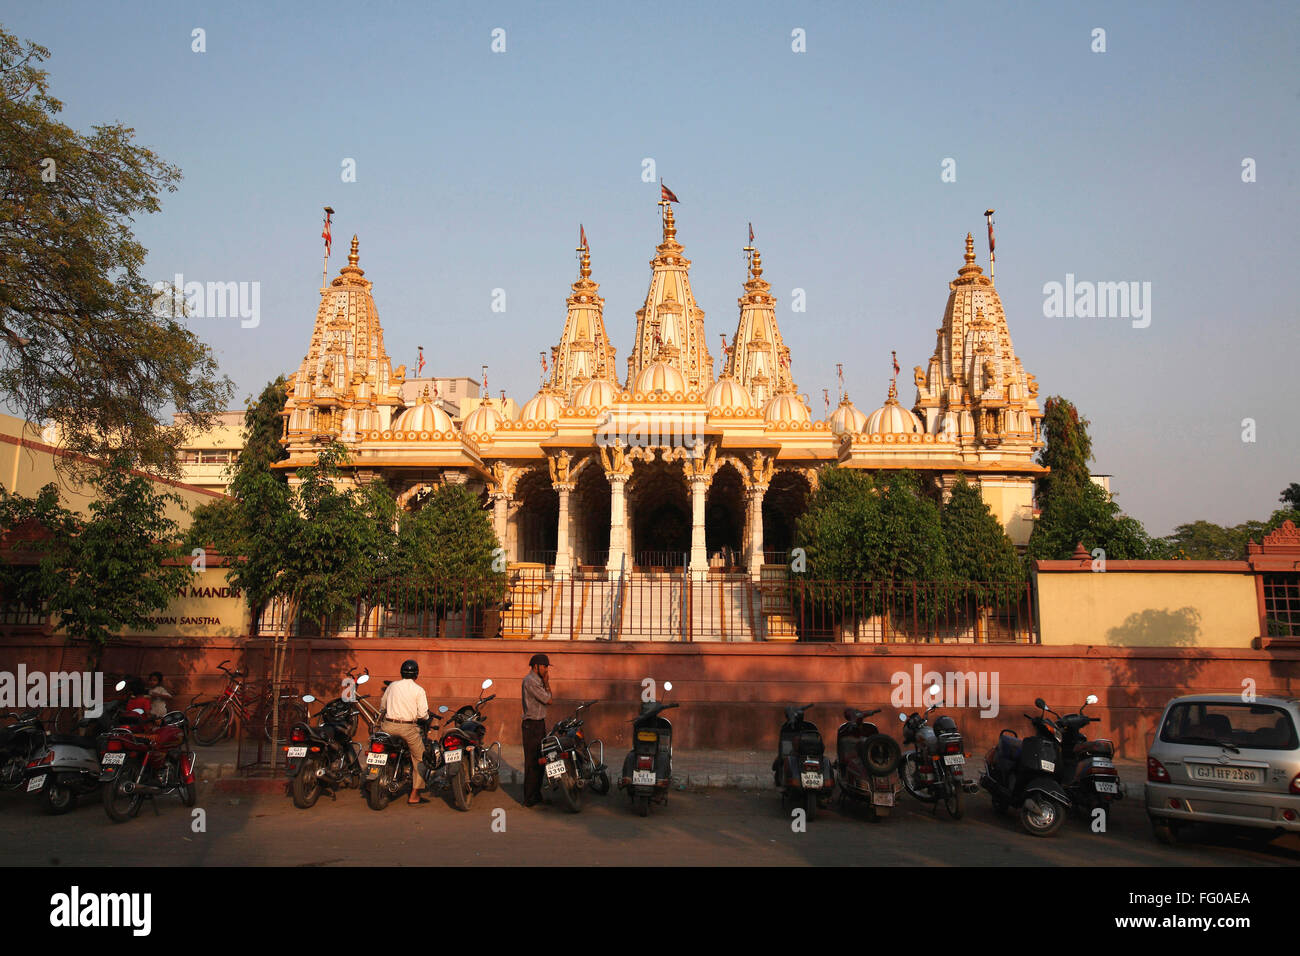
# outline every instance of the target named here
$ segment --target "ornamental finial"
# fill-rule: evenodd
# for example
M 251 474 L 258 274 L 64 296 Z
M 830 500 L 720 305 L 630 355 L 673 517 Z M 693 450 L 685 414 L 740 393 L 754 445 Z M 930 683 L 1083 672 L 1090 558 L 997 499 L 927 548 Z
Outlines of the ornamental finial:
M 965 243 L 965 260 L 968 265 L 975 263 L 974 243 L 973 235 L 968 232 Z
M 352 237 L 348 261 L 349 266 L 354 267 L 358 267 L 359 257 L 359 244 L 357 234 Z

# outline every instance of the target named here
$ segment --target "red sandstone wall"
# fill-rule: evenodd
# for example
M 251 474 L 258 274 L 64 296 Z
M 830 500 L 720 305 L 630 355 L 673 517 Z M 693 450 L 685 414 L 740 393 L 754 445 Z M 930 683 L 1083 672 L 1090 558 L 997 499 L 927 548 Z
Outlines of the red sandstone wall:
M 974 753 L 989 745 L 1003 725 L 1023 733 L 1028 723 L 1021 717 L 1039 695 L 1060 712 L 1073 711 L 1090 691 L 1102 700 L 1091 712 L 1102 718 L 1091 735 L 1111 737 L 1124 758 L 1142 759 L 1155 722 L 1168 699 L 1183 693 L 1241 692 L 1243 679 L 1253 679 L 1258 694 L 1300 694 L 1300 651 L 1181 648 L 1129 648 L 1088 646 L 704 644 L 491 641 L 475 640 L 355 642 L 293 641 L 290 672 L 316 696 L 338 695 L 338 680 L 347 666 L 370 667 L 376 696 L 406 657 L 418 659 L 431 703 L 455 706 L 472 699 L 483 678 L 491 677 L 500 696 L 486 708 L 491 734 L 506 743 L 519 742 L 519 685 L 532 653 L 547 651 L 553 662 L 552 681 L 558 697 L 551 714 L 582 699 L 601 698 L 587 723 L 592 735 L 602 737 L 615 752 L 627 743 L 628 723 L 636 709 L 644 676 L 675 684 L 669 699 L 683 705 L 672 713 L 678 747 L 734 749 L 762 753 L 773 748 L 785 703 L 816 703 L 809 717 L 832 734 L 844 705 L 887 708 L 876 720 L 898 736 L 897 709 L 890 705 L 891 679 L 896 673 L 970 671 L 998 677 L 999 714 L 980 718 L 977 708 L 951 709 Z M 214 693 L 224 686 L 215 664 L 225 658 L 244 662 L 255 676 L 264 672 L 264 645 L 224 639 L 186 640 L 150 636 L 108 649 L 103 664 L 106 671 L 140 673 L 161 669 L 183 705 L 197 692 Z M 41 636 L 0 638 L 0 670 L 13 671 L 21 661 L 31 670 L 60 670 L 77 666 L 72 651 Z

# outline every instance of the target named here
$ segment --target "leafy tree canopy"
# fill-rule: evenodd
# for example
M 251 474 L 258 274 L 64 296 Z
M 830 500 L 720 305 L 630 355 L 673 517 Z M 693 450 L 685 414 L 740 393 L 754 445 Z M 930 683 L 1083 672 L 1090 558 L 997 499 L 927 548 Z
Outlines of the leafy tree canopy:
M 976 487 L 968 483 L 963 476 L 954 486 L 949 500 L 942 509 L 942 521 L 945 551 L 955 579 L 961 581 L 1006 583 L 1023 581 L 1024 567 L 1012 542 Z

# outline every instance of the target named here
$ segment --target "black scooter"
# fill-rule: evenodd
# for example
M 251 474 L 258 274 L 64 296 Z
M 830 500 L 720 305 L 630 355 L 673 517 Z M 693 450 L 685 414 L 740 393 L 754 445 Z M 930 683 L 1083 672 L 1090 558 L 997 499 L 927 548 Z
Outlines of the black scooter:
M 286 773 L 292 779 L 291 788 L 294 805 L 301 809 L 311 809 L 323 792 L 336 799 L 337 790 L 360 785 L 365 772 L 360 761 L 360 748 L 353 738 L 357 721 L 357 707 L 355 702 L 340 697 L 328 702 L 316 716 L 316 727 L 306 722 L 297 723 L 290 730 L 286 750 Z M 369 679 L 368 672 L 355 679 L 357 685 L 366 683 Z M 302 697 L 303 702 L 309 704 L 316 702 L 316 698 L 309 694 Z
M 544 784 L 548 789 L 559 790 L 567 810 L 575 813 L 581 810 L 583 793 L 588 788 L 602 796 L 608 793 L 610 786 L 608 771 L 603 761 L 603 741 L 594 741 L 599 748 L 599 758 L 593 757 L 582 730 L 583 720 L 580 714 L 598 701 L 591 700 L 581 703 L 573 715 L 558 721 L 542 742 L 539 763 L 544 769 Z
M 1123 799 L 1124 790 L 1114 763 L 1114 744 L 1108 739 L 1088 740 L 1082 731 L 1088 724 L 1101 719 L 1084 714 L 1086 706 L 1098 703 L 1098 697 L 1089 694 L 1078 713 L 1059 717 L 1057 723 L 1062 729 L 1062 762 L 1057 775 L 1075 807 L 1087 816 L 1096 808 L 1109 808 L 1113 802 Z
M 648 816 L 651 803 L 665 804 L 672 778 L 671 763 L 672 724 L 660 714 L 666 710 L 678 707 L 678 703 L 647 702 L 642 704 L 641 712 L 632 722 L 634 745 L 625 760 L 618 787 L 626 790 L 631 803 L 642 817 Z M 664 682 L 665 692 L 672 690 L 672 683 Z
M 12 722 L 0 730 L 0 790 L 8 791 L 17 790 L 27 783 L 27 764 L 45 750 L 46 732 L 37 710 L 26 710 L 22 714 L 10 713 L 4 718 Z
M 1022 740 L 1011 729 L 1002 729 L 998 742 L 986 755 L 986 772 L 980 776 L 979 785 L 990 793 L 995 811 L 1002 812 L 1010 807 L 1018 809 L 1021 825 L 1029 834 L 1045 837 L 1054 834 L 1063 823 L 1071 805 L 1070 799 L 1056 776 L 1061 760 L 1061 729 L 1046 715 L 1047 706 L 1039 697 L 1034 704 L 1043 712 L 1039 715 L 1024 714 L 1035 728 L 1035 736 Z
M 440 731 L 441 765 L 434 778 L 436 788 L 450 785 L 453 805 L 460 811 L 469 810 L 475 795 L 481 791 L 495 791 L 499 786 L 500 752 L 499 741 L 484 747 L 486 728 L 481 707 L 497 697 L 493 694 L 480 697 L 474 704 L 461 706 L 451 717 L 452 729 Z M 484 692 L 494 683 L 489 678 L 480 685 Z
M 775 786 L 782 791 L 782 809 L 788 815 L 794 807 L 804 807 L 808 821 L 815 819 L 819 807 L 825 806 L 833 791 L 835 780 L 821 735 L 816 725 L 804 719 L 805 712 L 812 708 L 813 703 L 801 707 L 789 706 L 785 708 L 786 719 L 779 731 L 778 753 L 773 763 Z
M 867 718 L 881 712 L 880 708 L 867 711 L 847 707 L 844 712 L 845 721 L 837 730 L 837 760 L 833 766 L 840 789 L 841 806 L 851 802 L 865 802 L 869 807 L 872 821 L 878 821 L 888 816 L 896 801 L 897 789 L 894 776 L 901 759 L 901 749 L 894 739 L 880 732 Z

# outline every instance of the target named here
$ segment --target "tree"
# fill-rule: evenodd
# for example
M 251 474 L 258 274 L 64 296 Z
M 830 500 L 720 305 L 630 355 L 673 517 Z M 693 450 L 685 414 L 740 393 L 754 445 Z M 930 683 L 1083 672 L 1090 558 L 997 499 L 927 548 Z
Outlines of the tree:
M 1163 542 L 1151 540 L 1138 520 L 1122 514 L 1119 506 L 1107 492 L 1097 484 L 1087 480 L 1083 486 L 1064 494 L 1058 485 L 1058 492 L 1049 497 L 1035 523 L 1028 545 L 1028 558 L 1044 560 L 1067 560 L 1081 542 L 1088 552 L 1102 548 L 1109 560 L 1139 560 L 1165 557 Z
M 942 509 L 944 547 L 954 580 L 963 582 L 1016 583 L 1023 581 L 1024 568 L 1012 542 L 977 489 L 961 477 L 953 487 L 949 501 Z
M 1293 482 L 1285 489 L 1282 492 L 1279 499 L 1282 503 L 1287 504 L 1291 510 L 1300 510 L 1300 483 Z
M 160 210 L 159 191 L 175 191 L 180 171 L 133 141 L 134 130 L 118 124 L 97 126 L 86 136 L 54 119 L 63 104 L 49 95 L 47 73 L 39 67 L 50 51 L 0 30 L 0 183 L 5 201 L 0 204 L 0 397 L 28 421 L 56 424 L 60 442 L 73 451 L 106 460 L 123 451 L 139 467 L 179 476 L 178 451 L 191 430 L 207 428 L 229 400 L 230 380 L 220 376 L 214 354 L 168 310 L 155 310 L 156 293 L 141 273 L 147 253 L 129 229 L 135 216 Z M 182 414 L 188 424 L 178 429 L 157 419 L 166 408 Z
M 58 487 L 51 482 L 33 500 L 0 491 L 0 529 L 37 525 L 45 532 L 30 544 L 40 555 L 35 574 L 6 567 L 6 600 L 12 592 L 20 603 L 46 610 L 52 627 L 72 638 L 90 642 L 93 669 L 98 669 L 103 650 L 122 629 L 154 630 L 157 626 L 148 616 L 166 608 L 193 575 L 181 558 L 178 526 L 166 514 L 167 503 L 181 500 L 172 493 L 158 494 L 151 479 L 128 469 L 120 456 L 95 475 L 92 482 L 97 494 L 89 506 L 88 520 L 60 506 Z
M 1078 488 L 1091 481 L 1089 465 L 1093 457 L 1091 440 L 1088 432 L 1089 420 L 1081 417 L 1073 404 L 1062 396 L 1051 396 L 1045 402 L 1042 429 L 1046 444 L 1038 455 L 1038 463 L 1049 468 L 1051 473 L 1038 479 L 1038 498 L 1041 505 L 1045 503 L 1056 488 Z

